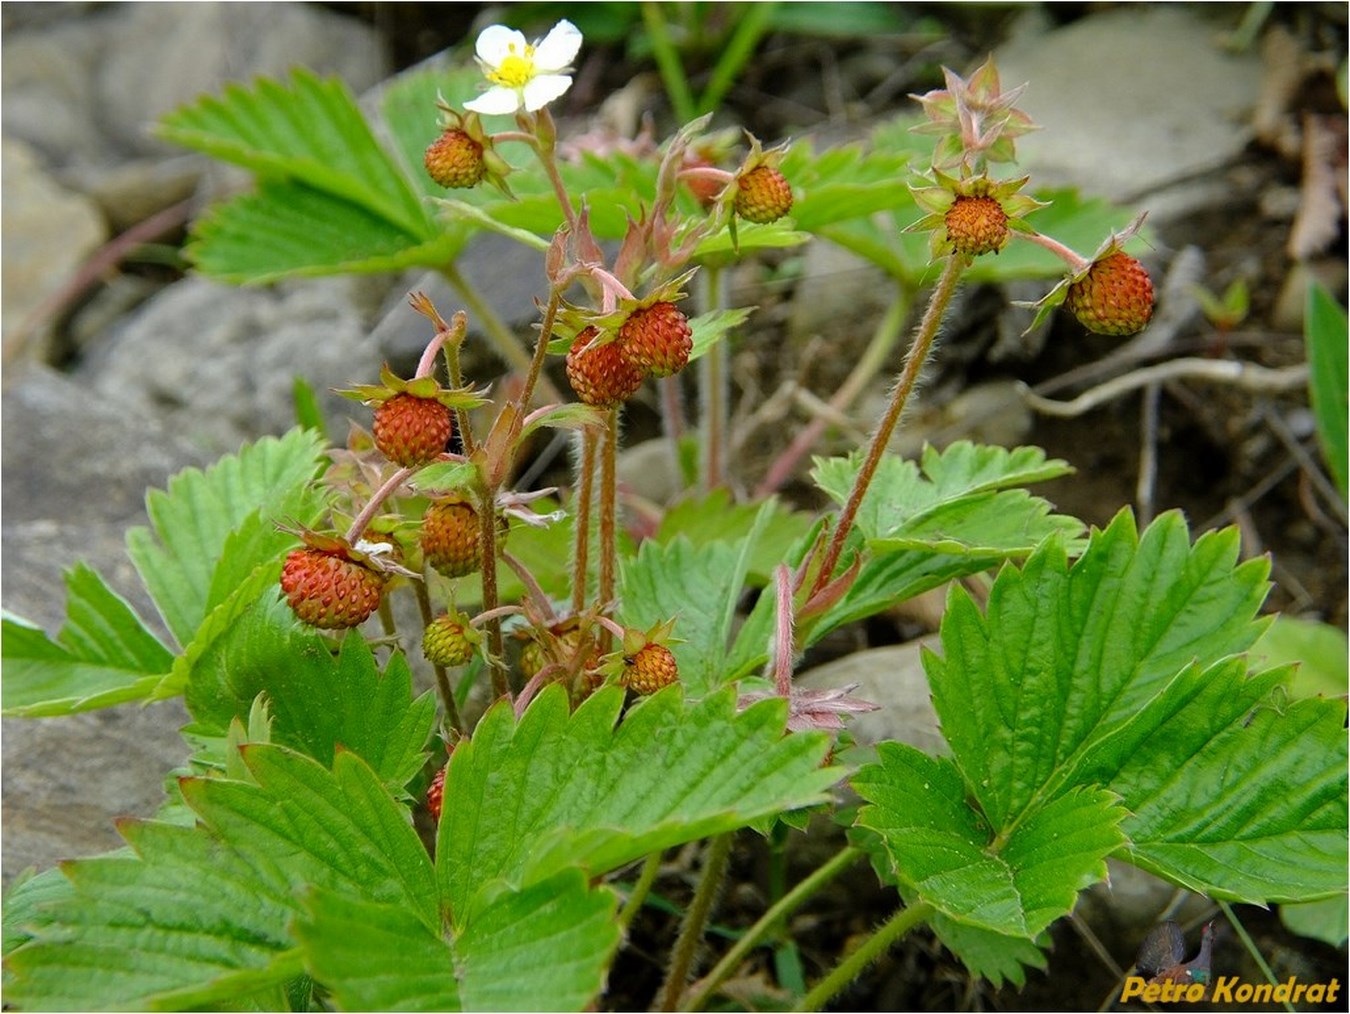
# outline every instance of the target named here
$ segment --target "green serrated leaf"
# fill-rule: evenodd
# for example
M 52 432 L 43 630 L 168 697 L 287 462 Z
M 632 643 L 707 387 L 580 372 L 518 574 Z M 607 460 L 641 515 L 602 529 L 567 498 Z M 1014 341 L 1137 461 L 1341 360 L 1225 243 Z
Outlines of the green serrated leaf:
M 1347 423 L 1350 377 L 1347 314 L 1320 285 L 1313 284 L 1309 290 L 1306 314 L 1305 337 L 1310 374 L 1309 381 L 1310 397 L 1317 424 L 1318 435 L 1324 456 L 1343 497 L 1347 494 L 1348 449 Z
M 446 461 L 433 463 L 418 470 L 408 481 L 415 489 L 422 490 L 452 491 L 471 488 L 478 479 L 477 467 L 467 462 Z
M 386 152 L 380 147 L 345 84 L 336 78 L 321 78 L 306 69 L 297 68 L 286 83 L 259 77 L 250 89 L 236 84 L 227 85 L 222 96 L 206 96 L 163 117 L 157 131 L 163 138 L 247 168 L 270 179 L 285 179 L 334 197 L 420 240 L 432 237 L 431 222 L 420 198 Z
M 623 695 L 617 688 L 602 689 L 569 715 L 565 693 L 557 686 L 544 690 L 517 724 L 508 705 L 493 707 L 481 721 L 472 739 L 457 746 L 450 758 L 436 852 L 442 899 L 457 926 L 465 925 L 484 901 L 474 899 L 496 880 L 523 887 L 547 878 L 566 866 L 581 865 L 591 878 L 659 848 L 740 827 L 760 816 L 815 803 L 842 772 L 821 766 L 829 738 L 815 734 L 783 735 L 785 712 L 782 701 L 767 701 L 736 714 L 731 690 L 714 694 L 693 706 L 673 687 L 645 700 L 615 726 Z
M 3 714 L 30 717 L 65 714 L 147 698 L 172 663 L 173 657 L 124 599 L 111 590 L 97 572 L 79 563 L 64 574 L 67 591 L 67 619 L 54 642 L 41 630 L 16 617 L 5 617 L 0 648 L 4 659 Z
M 1048 460 L 1040 448 L 1022 446 L 1013 450 L 958 441 L 940 452 L 926 445 L 922 458 L 922 473 L 915 463 L 890 455 L 882 459 L 859 509 L 857 523 L 868 539 L 896 541 L 895 549 L 942 541 L 944 527 L 968 533 L 969 542 L 1003 542 L 994 536 L 979 538 L 980 529 L 997 529 L 1009 534 L 1025 528 L 1025 534 L 1009 548 L 1028 551 L 1048 535 L 1081 527 L 1071 519 L 1049 515 L 1049 505 L 1009 488 L 1044 481 L 1070 474 L 1072 470 L 1063 460 Z M 861 452 L 845 458 L 818 459 L 811 475 L 817 486 L 842 505 L 846 501 L 862 462 Z M 975 551 L 959 538 L 953 551 Z M 1017 492 L 1018 500 L 994 495 L 1002 491 Z M 1019 521 L 1010 524 L 1004 517 L 1016 513 Z
M 5 993 L 8 1002 L 26 1009 L 82 1010 L 150 1009 L 157 994 L 203 985 L 243 970 L 262 971 L 288 946 L 286 927 L 291 905 L 285 883 L 275 876 L 263 876 L 255 865 L 200 830 L 150 822 L 124 821 L 119 828 L 137 856 L 100 857 L 67 864 L 62 868 L 74 886 L 72 894 L 48 907 L 34 938 L 8 956 L 12 978 Z
M 296 933 L 303 946 L 306 964 L 313 976 L 330 990 L 339 1009 L 355 1011 L 465 1011 L 455 970 L 455 954 L 451 944 L 403 906 L 375 902 L 314 888 L 305 899 L 305 916 L 296 924 Z
M 758 505 L 733 503 L 730 492 L 725 489 L 716 489 L 703 496 L 688 496 L 671 505 L 662 516 L 661 524 L 652 539 L 663 544 L 682 534 L 696 547 L 719 541 L 739 543 L 753 531 L 760 509 Z M 769 580 L 772 570 L 788 557 L 791 547 L 800 540 L 813 525 L 810 515 L 788 509 L 776 500 L 770 500 L 769 515 L 759 536 L 754 540 L 747 565 L 747 577 L 761 584 Z
M 964 924 L 939 913 L 934 916 L 930 924 L 939 941 L 959 958 L 971 975 L 987 980 L 997 989 L 1007 982 L 1020 989 L 1026 985 L 1026 968 L 1046 970 L 1048 962 L 1044 949 L 1051 945 L 1050 933 L 1044 932 L 1035 940 L 995 932 L 981 927 Z
M 1249 702 L 1255 691 L 1244 693 L 1240 664 L 1228 667 L 1227 678 L 1214 673 L 1195 691 L 1194 701 L 1146 742 L 1114 780 L 1132 814 L 1124 825 L 1131 841 L 1124 858 L 1169 880 L 1214 897 L 1257 904 L 1308 901 L 1345 893 L 1347 882 L 1347 763 L 1344 702 L 1309 699 L 1282 706 L 1267 700 L 1253 710 Z M 1252 678 L 1245 683 L 1266 686 L 1273 680 Z
M 441 267 L 455 258 L 472 234 L 468 228 L 449 224 L 430 237 L 408 231 L 350 202 L 291 180 L 260 179 L 256 191 L 210 208 L 195 224 L 187 253 L 194 266 L 206 276 L 235 284 L 272 282 L 291 277 L 313 277 L 347 273 L 388 273 L 415 267 Z
M 1046 800 L 1024 813 L 1016 825 L 995 829 L 968 805 L 962 776 L 951 760 L 929 757 L 904 743 L 878 743 L 879 763 L 862 768 L 851 784 L 870 805 L 859 811 L 858 823 L 879 833 L 892 864 L 891 874 L 952 920 L 1003 934 L 1034 938 L 1055 919 L 1071 910 L 1078 891 L 1106 875 L 1105 858 L 1125 840 L 1118 824 L 1126 814 L 1109 791 L 1077 790 Z
M 1051 786 L 1070 778 L 1074 766 L 1138 714 L 1193 658 L 1216 658 L 1247 649 L 1261 630 L 1253 620 L 1266 591 L 1267 563 L 1258 560 L 1237 566 L 1237 531 L 1206 534 L 1192 547 L 1180 514 L 1164 514 L 1139 537 L 1129 514 L 1123 511 L 1104 532 L 1095 533 L 1082 557 L 1070 569 L 1063 548 L 1052 543 L 1032 556 L 1021 570 L 1005 568 L 992 588 L 985 618 L 965 594 L 953 593 L 943 625 L 943 659 L 929 653 L 925 659 L 942 728 L 983 811 L 1001 827 Z
M 70 899 L 74 892 L 72 883 L 59 868 L 51 868 L 38 873 L 30 868 L 18 876 L 6 889 L 0 913 L 3 917 L 3 946 L 0 951 L 6 957 L 16 948 L 32 939 L 36 931 L 51 920 L 45 911 L 50 905 Z
M 689 322 L 692 335 L 692 345 L 689 361 L 693 362 L 708 352 L 716 342 L 723 339 L 729 332 L 743 324 L 753 311 L 753 306 L 724 310 L 716 310 L 693 317 Z
M 119 827 L 136 854 L 72 862 L 62 867 L 74 889 L 45 907 L 31 939 L 11 953 L 7 999 L 29 1009 L 183 1009 L 277 1002 L 280 990 L 303 972 L 289 927 L 300 912 L 298 891 L 312 885 L 355 899 L 397 906 L 430 933 L 439 927 L 432 867 L 408 817 L 365 763 L 351 753 L 338 753 L 331 773 L 307 758 L 277 746 L 246 746 L 245 759 L 257 784 L 214 778 L 187 778 L 182 783 L 183 796 L 196 811 L 201 824 L 181 826 L 151 821 L 123 821 Z
M 608 889 L 589 890 L 585 875 L 578 869 L 570 869 L 521 890 L 505 893 L 477 913 L 458 943 L 463 963 L 463 993 L 466 1010 L 496 1011 L 540 1009 L 541 1005 L 564 1010 L 582 1010 L 604 988 L 608 963 L 619 943 L 620 931 L 614 919 L 617 897 Z
M 299 625 L 274 589 L 248 598 L 220 624 L 209 624 L 211 636 L 189 651 L 190 668 L 186 675 L 186 701 L 200 735 L 224 735 L 232 719 L 247 717 L 258 694 L 266 693 L 272 715 L 272 740 L 299 750 L 325 765 L 331 764 L 339 746 L 362 756 L 389 786 L 400 790 L 420 769 L 435 716 L 435 702 L 429 693 L 412 700 L 410 672 L 402 656 L 394 655 L 381 675 L 367 644 L 358 636 L 345 637 L 338 657 L 334 658 L 323 636 Z
M 431 930 L 439 926 L 431 864 L 403 809 L 393 799 L 375 771 L 354 753 L 338 751 L 331 771 L 301 754 L 273 745 L 255 744 L 244 747 L 244 758 L 258 785 L 219 779 L 188 779 L 182 786 L 184 799 L 202 818 L 217 839 L 247 855 L 257 855 L 269 860 L 292 887 L 308 884 L 383 903 L 401 905 Z
M 322 463 L 322 439 L 310 430 L 295 429 L 281 439 L 267 437 L 219 460 L 207 470 L 187 469 L 170 479 L 167 491 L 152 490 L 147 497 L 151 528 L 133 528 L 127 535 L 128 551 L 167 625 L 180 644 L 187 645 L 212 606 L 213 580 L 231 534 L 256 512 L 261 518 L 295 521 L 298 514 L 312 515 L 318 505 L 308 486 Z M 247 573 L 267 559 L 231 559 L 226 565 L 232 573 Z M 259 548 L 270 553 L 276 547 L 263 541 Z
M 676 621 L 674 633 L 681 641 L 670 646 L 679 666 L 681 683 L 693 695 L 701 695 L 725 682 L 728 640 L 753 549 L 773 514 L 774 504 L 768 501 L 759 507 L 749 531 L 734 543 L 717 541 L 697 546 L 681 536 L 663 544 L 651 539 L 642 544 L 636 556 L 622 560 L 619 579 L 622 623 L 642 630 L 674 617 Z
M 397 906 L 369 902 L 318 889 L 306 901 L 307 915 L 296 927 L 314 975 L 330 989 L 342 1008 L 350 1010 L 450 1011 L 582 1010 L 599 992 L 620 932 L 612 917 L 616 898 L 608 889 L 590 890 L 579 870 L 569 870 L 520 892 L 507 892 L 495 900 L 463 932 L 446 939 Z
M 993 585 L 984 617 L 963 591 L 952 593 L 942 627 L 942 655 L 925 654 L 934 702 L 971 806 L 997 832 L 1020 827 L 1051 800 L 1099 786 L 1118 793 L 1129 815 L 1120 826 L 1130 838 L 1123 857 L 1172 881 L 1212 896 L 1252 902 L 1311 899 L 1344 890 L 1346 874 L 1346 753 L 1343 703 L 1315 699 L 1289 703 L 1282 669 L 1249 675 L 1243 656 L 1263 628 L 1255 617 L 1266 590 L 1266 561 L 1237 562 L 1237 531 L 1206 533 L 1192 544 L 1180 514 L 1163 515 L 1140 535 L 1124 511 L 1105 531 L 1094 533 L 1084 554 L 1071 567 L 1061 547 L 1050 542 L 1020 569 L 1005 567 Z
M 913 206 L 913 197 L 906 184 L 907 169 L 912 153 L 902 150 L 872 147 L 865 151 L 861 144 L 831 147 L 817 155 L 810 140 L 793 144 L 779 166 L 800 197 L 794 201 L 791 214 L 794 224 L 801 230 L 816 233 L 828 226 L 851 219 L 868 218 L 880 212 Z

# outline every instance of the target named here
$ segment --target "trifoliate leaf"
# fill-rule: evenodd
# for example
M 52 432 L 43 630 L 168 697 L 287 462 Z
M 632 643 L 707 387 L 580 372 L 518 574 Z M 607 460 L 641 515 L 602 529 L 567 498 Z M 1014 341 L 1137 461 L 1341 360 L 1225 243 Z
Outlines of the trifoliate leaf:
M 786 718 L 784 701 L 767 701 L 736 714 L 731 690 L 716 693 L 693 706 L 673 687 L 644 700 L 615 726 L 623 695 L 618 688 L 602 689 L 569 715 L 566 694 L 557 686 L 547 688 L 516 722 L 508 705 L 497 705 L 482 719 L 471 740 L 458 744 L 449 761 L 436 854 L 442 898 L 457 927 L 472 921 L 483 902 L 480 892 L 494 880 L 525 887 L 571 865 L 581 865 L 592 878 L 655 850 L 740 827 L 761 816 L 817 803 L 842 771 L 820 767 L 830 740 L 819 733 L 783 735 Z
M 842 625 L 865 618 L 954 579 L 988 569 L 1009 558 L 1025 556 L 1044 539 L 1057 535 L 1074 538 L 1083 526 L 1075 519 L 1050 513 L 1049 503 L 1007 486 L 1047 480 L 1072 471 L 1063 461 L 1047 458 L 1039 448 L 1025 447 L 1011 451 L 959 441 L 941 452 L 926 447 L 921 467 L 897 457 L 884 456 L 862 503 L 855 528 L 865 536 L 870 550 L 848 592 L 823 615 L 796 632 L 808 647 Z M 763 664 L 776 609 L 772 596 L 761 596 L 738 634 L 728 665 L 731 674 L 741 675 Z M 818 486 L 838 502 L 844 503 L 862 462 L 860 453 L 843 458 L 818 459 L 812 474 Z M 796 567 L 810 548 L 813 536 L 807 535 L 782 560 Z M 861 537 L 853 538 L 844 555 L 863 550 Z
M 72 713 L 147 698 L 172 663 L 172 655 L 142 621 L 129 604 L 108 587 L 100 575 L 82 563 L 66 572 L 67 620 L 54 642 L 41 630 L 20 619 L 5 616 L 0 644 L 5 670 L 2 686 L 4 714 L 31 717 Z
M 1249 674 L 1243 656 L 1262 630 L 1255 614 L 1265 594 L 1268 565 L 1263 559 L 1238 564 L 1236 530 L 1208 533 L 1192 544 L 1180 514 L 1166 514 L 1141 534 L 1123 511 L 1107 529 L 1093 534 L 1083 554 L 1071 567 L 1061 545 L 1051 541 L 1019 568 L 1005 567 L 992 586 L 984 616 L 963 590 L 952 592 L 942 627 L 942 655 L 924 655 L 933 695 L 964 795 L 953 798 L 946 834 L 963 820 L 1002 843 L 1068 796 L 1109 789 L 1119 797 L 1127 843 L 1121 857 L 1198 892 L 1255 903 L 1322 897 L 1344 889 L 1346 873 L 1346 752 L 1343 703 L 1316 699 L 1289 703 L 1285 669 Z M 895 860 L 900 877 L 917 882 L 937 856 Z M 891 778 L 914 785 L 933 776 L 913 766 Z
M 320 510 L 321 498 L 308 487 L 322 463 L 322 439 L 310 430 L 296 429 L 281 439 L 265 438 L 219 460 L 207 470 L 187 469 L 170 479 L 167 491 L 152 490 L 146 497 L 151 526 L 129 530 L 127 540 L 129 553 L 167 625 L 182 646 L 188 644 L 214 602 L 211 595 L 228 591 L 213 582 L 229 537 L 255 513 L 267 520 L 306 523 Z M 233 574 L 247 573 L 268 558 L 251 560 L 233 559 L 224 564 Z M 257 550 L 275 555 L 276 544 L 264 539 Z

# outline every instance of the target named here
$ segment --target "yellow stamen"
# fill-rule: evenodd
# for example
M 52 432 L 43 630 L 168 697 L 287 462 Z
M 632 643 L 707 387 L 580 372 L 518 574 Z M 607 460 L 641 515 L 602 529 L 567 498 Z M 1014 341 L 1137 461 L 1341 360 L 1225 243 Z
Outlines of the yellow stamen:
M 495 84 L 510 88 L 521 88 L 535 76 L 534 57 L 535 46 L 527 44 L 523 55 L 517 53 L 513 44 L 508 54 L 502 60 L 495 70 L 487 75 L 488 79 Z

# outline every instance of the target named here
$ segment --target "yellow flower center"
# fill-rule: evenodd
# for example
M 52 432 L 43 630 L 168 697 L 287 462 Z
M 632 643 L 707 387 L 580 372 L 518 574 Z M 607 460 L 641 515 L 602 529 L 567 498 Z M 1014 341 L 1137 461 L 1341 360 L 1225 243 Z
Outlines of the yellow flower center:
M 535 76 L 534 56 L 535 46 L 526 44 L 523 54 L 517 53 L 514 45 L 510 46 L 509 51 L 495 70 L 487 75 L 488 79 L 495 84 L 510 88 L 521 88 Z

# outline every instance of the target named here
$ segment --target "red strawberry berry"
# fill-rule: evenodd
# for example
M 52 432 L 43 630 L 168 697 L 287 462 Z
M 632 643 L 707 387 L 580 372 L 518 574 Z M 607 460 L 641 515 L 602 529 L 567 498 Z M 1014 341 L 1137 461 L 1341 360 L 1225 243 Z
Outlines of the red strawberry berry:
M 566 358 L 566 371 L 570 384 L 581 401 L 589 405 L 607 408 L 623 403 L 637 391 L 644 378 L 644 372 L 631 365 L 622 355 L 618 341 L 586 348 L 599 333 L 596 327 L 587 327 L 577 335 Z
M 648 642 L 636 652 L 623 657 L 623 670 L 619 682 L 640 694 L 649 695 L 678 681 L 677 663 L 672 653 L 665 645 Z
M 466 502 L 456 499 L 435 501 L 425 512 L 422 523 L 420 539 L 426 563 L 449 578 L 457 578 L 478 570 L 481 565 L 481 534 L 477 509 Z
M 692 347 L 692 333 L 685 315 L 673 303 L 664 301 L 634 310 L 620 328 L 617 343 L 622 357 L 632 368 L 655 377 L 665 377 L 678 372 L 687 364 Z
M 734 210 L 741 217 L 753 223 L 763 224 L 775 221 L 787 214 L 791 209 L 793 202 L 792 192 L 787 180 L 778 169 L 766 164 L 762 164 L 737 177 L 734 203 Z
M 437 665 L 446 666 L 460 666 L 468 663 L 473 657 L 478 637 L 469 622 L 469 618 L 463 613 L 445 613 L 435 618 L 425 629 L 422 642 L 423 651 L 428 660 Z
M 402 467 L 414 467 L 428 462 L 445 450 L 452 432 L 452 414 L 449 408 L 437 400 L 402 393 L 382 402 L 375 411 L 373 428 L 376 445 L 387 458 Z
M 1120 251 L 1116 251 L 1094 262 L 1085 276 L 1069 286 L 1065 301 L 1067 306 L 1084 327 L 1095 333 L 1119 336 L 1131 335 L 1143 329 L 1148 323 L 1153 312 L 1154 294 L 1150 277 L 1137 259 Z
M 444 766 L 437 770 L 427 791 L 427 804 L 434 822 L 439 823 L 441 817 L 446 770 Z
M 1000 251 L 1009 239 L 1008 215 L 998 200 L 988 196 L 957 196 L 945 216 L 948 239 L 956 252 L 973 255 Z
M 431 178 L 439 185 L 449 188 L 468 188 L 474 186 L 483 179 L 487 171 L 482 145 L 462 129 L 452 128 L 446 131 L 425 150 L 424 163 Z
M 302 622 L 323 629 L 345 629 L 360 626 L 379 606 L 386 580 L 384 575 L 350 558 L 342 551 L 305 547 L 291 552 L 285 560 L 280 583 L 290 606 Z

